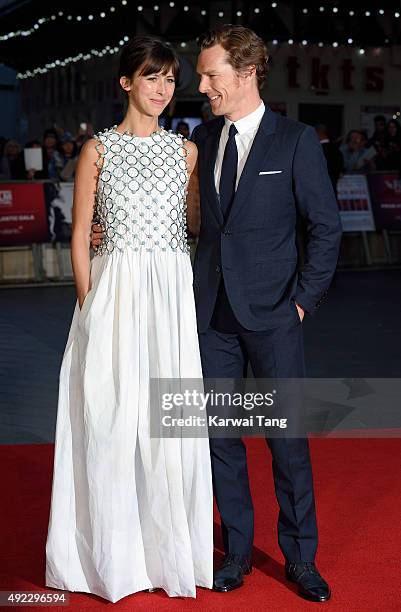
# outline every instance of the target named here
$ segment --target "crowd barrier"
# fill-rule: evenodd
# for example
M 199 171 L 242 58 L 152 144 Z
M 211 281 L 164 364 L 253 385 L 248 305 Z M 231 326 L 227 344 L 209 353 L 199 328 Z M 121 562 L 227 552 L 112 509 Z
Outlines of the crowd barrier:
M 72 280 L 72 272 L 70 260 L 71 216 L 73 192 L 73 184 L 50 181 L 0 181 L 0 283 L 17 281 L 56 282 Z M 345 174 L 338 181 L 338 204 L 344 232 L 339 267 L 383 266 L 401 264 L 401 178 L 396 172 L 376 172 L 368 174 Z

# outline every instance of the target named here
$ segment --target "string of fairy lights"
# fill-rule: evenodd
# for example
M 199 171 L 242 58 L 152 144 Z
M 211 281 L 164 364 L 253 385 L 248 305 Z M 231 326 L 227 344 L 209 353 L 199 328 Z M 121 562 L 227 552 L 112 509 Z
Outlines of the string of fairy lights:
M 29 37 L 36 32 L 45 24 L 57 21 L 72 22 L 78 22 L 86 25 L 110 19 L 116 11 L 130 8 L 138 13 L 143 13 L 146 9 L 142 4 L 131 6 L 129 0 L 121 0 L 119 3 L 115 2 L 108 7 L 96 12 L 74 15 L 64 11 L 59 11 L 46 17 L 41 17 L 30 27 L 24 30 L 17 30 L 0 35 L 0 42 Z M 18 73 L 16 78 L 21 79 L 32 78 L 39 75 L 44 74 L 51 70 L 66 66 L 73 63 L 90 60 L 108 55 L 116 54 L 129 38 L 125 35 L 118 44 L 106 46 L 100 50 L 94 49 L 77 55 L 55 60 L 27 71 Z M 401 10 L 380 8 L 368 9 L 321 5 L 310 7 L 305 6 L 300 9 L 305 16 L 316 12 L 327 15 L 333 14 L 358 18 L 383 17 L 391 17 L 397 19 L 401 18 Z M 320 47 L 330 46 L 337 49 L 340 45 L 356 46 L 356 42 L 350 35 L 346 41 L 339 42 L 335 40 L 330 43 L 320 41 L 312 43 L 305 39 L 297 42 L 292 38 L 285 40 L 274 39 L 270 41 L 274 46 L 284 43 L 290 45 L 299 44 L 303 46 L 315 44 Z M 204 18 L 209 12 L 206 8 L 197 8 L 171 1 L 166 5 L 171 9 L 178 8 L 186 12 L 197 12 Z M 261 2 L 260 6 L 256 6 L 252 9 L 256 16 L 268 5 L 273 9 L 280 9 L 278 2 L 269 2 L 265 4 Z M 231 18 L 231 11 L 226 13 L 220 9 L 216 14 L 220 19 Z M 160 5 L 155 4 L 147 9 L 157 13 L 161 10 Z M 355 51 L 361 55 L 365 54 L 365 48 L 359 48 Z M 236 10 L 236 16 L 242 18 L 243 10 Z M 185 47 L 187 43 L 181 41 L 180 46 Z M 391 41 L 386 38 L 383 44 L 387 44 Z
M 78 55 L 62 59 L 58 59 L 42 66 L 22 73 L 17 73 L 17 79 L 22 80 L 32 78 L 46 73 L 51 70 L 66 66 L 73 63 L 91 60 L 96 58 L 100 58 L 107 55 L 113 55 L 119 52 L 122 45 L 130 39 L 126 35 L 119 43 L 120 46 L 112 46 L 108 45 L 100 50 L 93 49 L 89 52 L 85 53 L 79 53 Z M 358 48 L 356 52 L 360 55 L 365 55 L 366 51 L 364 48 Z M 318 41 L 317 46 L 321 48 L 328 45 Z M 289 45 L 293 45 L 295 44 L 293 39 L 289 39 L 287 43 Z M 335 48 L 339 47 L 339 43 L 333 42 L 331 47 Z M 181 48 L 185 48 L 187 45 L 186 41 L 180 43 Z M 299 45 L 305 46 L 309 44 L 305 39 Z M 271 41 L 273 45 L 278 45 L 279 41 L 275 39 Z M 350 39 L 348 44 L 352 44 L 351 39 Z
M 85 14 L 72 15 L 63 11 L 59 11 L 49 16 L 40 18 L 30 27 L 24 30 L 18 30 L 9 32 L 0 36 L 0 42 L 6 41 L 20 37 L 27 37 L 35 33 L 45 24 L 56 21 L 65 21 L 69 22 L 73 21 L 86 23 L 107 19 L 115 13 L 118 8 L 130 8 L 128 0 L 122 0 L 118 5 L 114 4 L 98 12 L 93 12 Z M 344 8 L 335 6 L 331 7 L 322 5 L 319 7 L 306 7 L 302 8 L 302 13 L 306 15 L 314 11 L 322 13 L 331 13 L 341 15 L 373 17 L 389 15 L 397 19 L 401 17 L 401 10 L 377 8 L 368 10 L 359 8 L 360 9 Z M 205 9 L 196 9 L 185 4 L 182 8 L 185 12 L 198 10 L 202 16 L 206 16 L 208 11 Z M 259 14 L 264 7 L 256 7 L 253 10 L 255 14 Z M 138 12 L 142 12 L 145 8 L 140 4 L 135 7 Z M 278 2 L 271 2 L 270 4 L 273 9 L 278 9 Z M 160 6 L 155 4 L 152 8 L 154 12 L 159 12 Z M 171 9 L 175 8 L 176 3 L 172 1 L 167 4 Z M 235 12 L 238 17 L 242 17 L 243 11 L 239 10 Z M 224 11 L 218 11 L 218 17 L 224 17 Z
M 63 67 L 81 61 L 87 61 L 96 58 L 100 58 L 106 55 L 112 55 L 118 53 L 122 45 L 129 40 L 129 36 L 125 36 L 119 41 L 119 45 L 113 46 L 108 45 L 100 50 L 93 49 L 89 52 L 85 53 L 80 53 L 74 56 L 63 58 L 65 59 L 58 59 L 44 65 L 44 66 L 29 70 L 23 73 L 18 73 L 16 78 L 21 80 L 34 77 L 38 75 L 46 73 L 53 69 Z

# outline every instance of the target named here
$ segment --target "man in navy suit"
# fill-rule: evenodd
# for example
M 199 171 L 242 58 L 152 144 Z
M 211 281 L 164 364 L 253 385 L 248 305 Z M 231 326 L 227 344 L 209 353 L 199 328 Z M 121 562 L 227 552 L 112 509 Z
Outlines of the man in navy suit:
M 194 287 L 203 371 L 205 378 L 242 378 L 249 362 L 256 378 L 300 378 L 304 376 L 302 321 L 305 313 L 313 315 L 326 294 L 336 267 L 341 236 L 339 213 L 322 148 L 313 128 L 276 114 L 264 105 L 258 93 L 267 73 L 268 53 L 262 40 L 248 28 L 227 25 L 200 38 L 201 50 L 197 67 L 200 78 L 199 90 L 208 96 L 215 119 L 194 129 L 192 138 L 198 147 L 198 165 L 201 223 L 194 267 Z M 275 489 L 279 505 L 278 532 L 279 544 L 285 558 L 286 578 L 298 584 L 300 595 L 314 601 L 327 601 L 330 597 L 330 588 L 316 568 L 317 530 L 311 466 L 307 438 L 267 438 L 272 455 Z M 242 586 L 244 574 L 250 573 L 253 536 L 253 509 L 248 479 L 245 447 L 241 439 L 210 439 L 214 492 L 221 517 L 225 556 L 222 566 L 215 573 L 214 590 L 225 592 Z M 297 248 L 297 223 L 302 217 L 307 229 L 305 261 L 300 264 Z

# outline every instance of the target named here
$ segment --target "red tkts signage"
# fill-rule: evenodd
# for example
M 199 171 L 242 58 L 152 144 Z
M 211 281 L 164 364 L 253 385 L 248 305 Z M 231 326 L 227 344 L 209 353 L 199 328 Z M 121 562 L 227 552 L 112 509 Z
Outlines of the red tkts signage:
M 355 74 L 357 66 L 349 58 L 344 59 L 338 67 L 338 74 L 334 74 L 334 67 L 329 63 L 324 63 L 322 59 L 318 57 L 312 57 L 310 60 L 310 67 L 309 86 L 311 90 L 328 93 L 333 85 L 337 86 L 338 82 L 344 91 L 354 91 L 356 88 L 356 83 L 362 82 L 365 91 L 372 92 L 379 92 L 383 91 L 384 85 L 384 68 L 380 66 L 374 65 L 364 67 L 363 78 L 361 79 Z M 296 55 L 288 57 L 287 64 L 287 71 L 288 87 L 294 89 L 300 88 L 302 85 L 297 80 L 301 70 L 301 75 L 305 75 L 305 65 L 303 61 L 301 62 Z
M 0 246 L 6 246 L 44 242 L 48 241 L 48 221 L 45 202 L 44 186 L 43 183 L 8 183 L 0 182 Z

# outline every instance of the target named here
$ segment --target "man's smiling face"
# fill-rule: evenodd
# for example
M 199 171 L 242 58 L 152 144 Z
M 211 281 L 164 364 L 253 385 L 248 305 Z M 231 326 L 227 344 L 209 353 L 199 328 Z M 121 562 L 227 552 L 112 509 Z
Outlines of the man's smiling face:
M 217 44 L 209 48 L 202 50 L 199 56 L 197 64 L 197 71 L 200 77 L 199 91 L 208 96 L 213 114 L 219 116 L 224 115 L 229 116 L 237 111 L 243 100 L 244 92 L 241 86 L 240 78 L 237 73 L 228 62 L 228 56 L 226 51 L 221 45 Z

